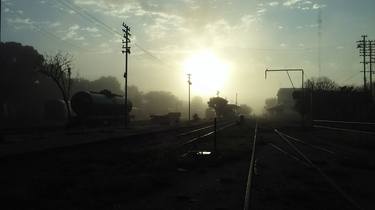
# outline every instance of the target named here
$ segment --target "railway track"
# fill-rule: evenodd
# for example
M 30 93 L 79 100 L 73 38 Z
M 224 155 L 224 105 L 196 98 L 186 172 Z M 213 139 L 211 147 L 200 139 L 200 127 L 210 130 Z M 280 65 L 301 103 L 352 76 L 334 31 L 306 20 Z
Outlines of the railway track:
M 228 121 L 230 122 L 225 122 L 218 125 L 215 124 L 211 126 L 209 126 L 202 128 L 193 130 L 186 133 L 183 133 L 184 136 L 188 135 L 192 135 L 193 134 L 197 136 L 192 137 L 184 143 L 182 144 L 184 145 L 188 145 L 194 143 L 203 139 L 206 137 L 213 135 L 217 135 L 215 134 L 220 131 L 230 127 L 236 125 L 236 122 Z M 211 132 L 210 130 L 206 131 L 208 132 L 201 133 L 201 131 L 209 129 L 211 129 L 212 128 Z M 180 137 L 181 135 L 182 134 L 178 135 Z
M 252 195 L 254 184 L 257 185 L 258 176 L 255 176 L 256 166 L 260 160 L 261 165 L 265 155 L 267 156 L 270 148 L 280 154 L 282 154 L 286 157 L 303 166 L 300 170 L 315 171 L 315 174 L 319 176 L 322 182 L 326 183 L 326 187 L 334 191 L 337 195 L 341 197 L 342 205 L 347 207 L 349 209 L 363 209 L 361 205 L 348 193 L 341 187 L 335 179 L 330 176 L 319 166 L 319 156 L 326 157 L 333 159 L 337 158 L 337 151 L 315 143 L 311 143 L 300 138 L 294 137 L 278 130 L 279 129 L 263 128 L 260 132 L 257 125 L 253 133 L 252 142 L 251 156 L 249 170 L 246 187 L 246 192 L 244 202 L 244 210 L 253 209 L 263 209 L 264 207 L 256 205 L 260 205 L 259 201 L 255 201 Z M 263 141 L 262 151 L 258 151 L 258 144 L 257 138 L 262 137 L 262 131 L 267 130 L 268 134 L 275 133 L 283 142 L 269 141 Z M 316 159 L 311 159 L 312 156 Z M 325 208 L 330 209 L 330 206 Z M 318 161 L 317 164 L 314 161 Z M 325 155 L 318 155 L 323 154 Z
M 315 128 L 320 129 L 324 129 L 339 132 L 349 133 L 360 134 L 375 136 L 375 123 L 371 122 L 360 122 L 342 121 L 322 120 L 313 120 L 314 125 L 312 126 Z
M 70 192 L 73 198 L 84 194 L 83 202 L 88 203 L 94 198 L 92 192 L 104 193 L 99 199 L 104 199 L 108 196 L 112 196 L 109 204 L 116 203 L 116 198 L 128 202 L 150 194 L 155 203 L 173 202 L 169 199 L 162 202 L 157 200 L 163 198 L 161 193 L 166 188 L 173 188 L 165 199 L 170 197 L 186 190 L 192 192 L 177 196 L 177 202 L 181 202 L 182 209 L 188 209 L 192 206 L 207 205 L 198 209 L 220 208 L 215 204 L 208 205 L 209 200 L 203 200 L 208 191 L 203 186 L 211 181 L 212 188 L 210 200 L 219 194 L 239 199 L 237 208 L 250 209 L 279 209 L 283 207 L 290 209 L 304 209 L 288 206 L 264 207 L 265 204 L 279 201 L 269 196 L 282 186 L 290 184 L 293 180 L 286 174 L 286 179 L 279 177 L 284 175 L 283 167 L 280 174 L 275 172 L 276 168 L 288 166 L 294 178 L 297 177 L 302 184 L 307 183 L 309 186 L 295 185 L 299 188 L 311 191 L 316 190 L 324 196 L 329 197 L 321 199 L 325 202 L 334 197 L 337 206 L 346 205 L 348 209 L 358 209 L 354 202 L 363 203 L 356 197 L 352 198 L 353 203 L 349 202 L 353 191 L 347 191 L 347 185 L 342 186 L 342 181 L 328 171 L 326 165 L 322 164 L 322 159 L 334 159 L 341 154 L 336 148 L 327 146 L 318 142 L 306 140 L 303 132 L 299 133 L 272 129 L 261 124 L 248 124 L 241 126 L 234 126 L 236 122 L 219 122 L 216 127 L 220 154 L 207 156 L 197 155 L 196 151 L 210 151 L 213 147 L 215 126 L 207 124 L 195 127 L 157 133 L 126 140 L 108 141 L 31 154 L 26 154 L 16 157 L 2 160 L 3 167 L 3 183 L 9 193 L 16 189 L 22 192 L 33 188 L 29 186 L 39 182 L 47 186 L 57 186 L 56 189 L 46 190 L 40 192 Z M 303 153 L 311 161 L 307 160 L 290 146 L 282 137 L 286 139 Z M 65 183 L 73 183 L 73 190 L 65 189 Z M 237 141 L 240 135 L 241 143 L 228 149 L 231 144 Z M 280 191 L 276 196 L 283 196 L 290 191 Z M 112 187 L 115 193 L 107 195 L 107 189 Z M 194 156 L 182 156 L 189 151 L 194 152 Z M 88 189 L 86 194 L 81 192 L 82 185 Z M 127 206 L 117 209 L 135 209 L 131 206 Z M 339 189 L 346 194 L 346 199 L 334 186 Z M 232 190 L 238 183 L 238 187 L 235 195 Z M 96 181 L 92 182 L 87 180 L 103 180 L 106 184 Z M 202 188 L 197 192 L 187 188 Z M 321 188 L 311 187 L 310 181 Z M 269 181 L 280 183 L 275 185 L 268 184 Z M 326 176 L 322 175 L 315 167 L 319 168 Z M 141 206 L 143 201 L 133 203 Z M 276 154 L 276 159 L 267 157 Z M 14 175 L 24 174 L 29 170 L 30 175 Z M 316 206 L 322 207 L 314 209 L 323 209 L 324 204 Z M 122 194 L 117 189 L 121 189 L 126 194 Z M 4 180 L 13 180 L 7 184 Z M 95 204 L 104 202 L 95 200 Z M 224 200 L 220 204 L 229 203 Z M 170 208 L 179 209 L 175 205 Z M 266 170 L 272 172 L 269 176 Z M 95 190 L 89 187 L 95 185 Z M 99 188 L 104 184 L 104 189 Z M 273 187 L 268 190 L 267 186 Z M 68 202 L 69 198 L 63 201 Z M 234 168 L 235 163 L 238 168 Z
M 248 210 L 251 209 L 251 195 L 253 178 L 255 163 L 256 142 L 257 137 L 258 125 L 257 123 L 256 123 L 254 131 L 254 133 L 252 145 L 250 163 L 249 170 L 247 178 L 245 195 L 244 204 L 244 210 Z
M 59 202 L 52 201 L 49 197 L 64 199 L 63 205 L 69 205 L 71 199 L 79 198 L 79 203 L 85 204 L 83 208 L 72 206 L 78 209 L 111 209 L 111 205 L 104 207 L 99 206 L 86 207 L 91 203 L 107 204 L 106 198 L 110 200 L 110 204 L 123 200 L 130 202 L 139 198 L 162 190 L 176 179 L 188 174 L 179 170 L 194 170 L 196 160 L 180 161 L 181 154 L 195 144 L 199 146 L 209 144 L 212 139 L 212 129 L 200 129 L 208 125 L 204 125 L 200 128 L 196 127 L 190 130 L 185 129 L 150 135 L 129 141 L 111 141 L 63 148 L 34 153 L 26 153 L 15 156 L 10 156 L 0 159 L 2 170 L 0 184 L 2 188 L 0 195 L 8 200 L 7 204 L 15 202 L 14 198 L 21 200 L 25 197 L 35 202 L 39 200 L 47 203 L 26 204 L 25 202 L 16 202 L 15 209 L 30 209 L 29 205 L 37 209 L 44 205 L 55 205 Z M 231 122 L 224 122 L 218 124 L 217 130 L 222 130 L 235 124 Z M 184 143 L 199 136 L 200 140 L 189 144 Z M 181 134 L 190 132 L 190 135 L 178 136 Z M 70 210 L 69 206 L 63 207 Z M 16 197 L 11 197 L 15 193 Z M 50 207 L 45 209 L 54 209 Z
M 286 144 L 290 146 L 290 148 L 300 156 L 304 162 L 316 171 L 334 190 L 353 208 L 351 209 L 356 209 L 360 210 L 362 209 L 358 203 L 339 186 L 333 179 L 329 176 L 319 167 L 315 164 L 313 162 L 303 151 L 296 146 L 296 138 L 290 136 L 284 133 L 279 131 L 276 129 L 274 129 L 275 133 L 280 136 L 280 137 Z M 327 152 L 331 154 L 335 154 L 329 150 L 309 144 L 308 144 L 303 141 L 299 140 L 298 143 L 304 142 L 304 144 L 314 149 L 318 149 L 320 151 Z
M 23 138 L 29 139 L 13 143 L 4 143 L 0 144 L 0 158 L 10 156 L 24 154 L 29 154 L 51 150 L 56 150 L 73 149 L 76 147 L 80 147 L 80 148 L 97 144 L 105 144 L 107 141 L 110 145 L 114 142 L 127 142 L 127 144 L 140 144 L 144 143 L 144 146 L 159 144 L 159 140 L 152 141 L 154 136 L 163 135 L 169 135 L 174 136 L 176 132 L 180 137 L 195 134 L 200 131 L 203 132 L 208 129 L 213 127 L 212 121 L 209 126 L 207 122 L 205 122 L 200 125 L 183 126 L 181 127 L 151 128 L 139 130 L 123 130 L 123 128 L 102 128 L 83 130 L 64 131 L 41 133 L 40 132 L 32 133 L 27 136 L 22 132 L 20 136 L 16 136 L 12 138 Z M 133 139 L 146 139 L 148 140 L 137 141 L 133 141 Z M 220 125 L 228 123 L 226 122 L 220 122 Z

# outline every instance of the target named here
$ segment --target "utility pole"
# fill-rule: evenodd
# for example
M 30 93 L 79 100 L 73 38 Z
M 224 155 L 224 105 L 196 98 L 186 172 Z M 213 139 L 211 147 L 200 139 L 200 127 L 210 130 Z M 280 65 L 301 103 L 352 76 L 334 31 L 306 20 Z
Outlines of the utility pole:
M 191 113 L 191 109 L 190 96 L 190 87 L 192 83 L 191 80 L 191 74 L 189 74 L 191 73 L 187 74 L 188 78 L 188 121 L 190 122 Z
M 364 90 L 367 91 L 366 70 L 366 61 L 367 51 L 366 42 L 367 35 L 362 35 L 362 40 L 357 41 L 358 44 L 357 47 L 358 48 L 360 49 L 360 56 L 363 56 L 363 62 L 360 63 L 363 63 L 363 72 L 364 86 Z
M 373 91 L 373 84 L 372 75 L 373 73 L 372 68 L 372 64 L 375 63 L 375 57 L 373 53 L 374 53 L 374 51 L 373 47 L 375 47 L 375 40 L 370 40 L 368 41 L 369 45 L 368 43 L 369 53 L 369 60 L 370 76 L 370 86 L 371 96 L 373 97 L 374 92 Z
M 3 8 L 3 4 L 1 2 L 2 2 L 4 1 L 0 1 L 0 3 L 0 43 L 2 39 L 1 38 L 1 34 L 2 30 L 1 25 L 1 19 Z
M 127 88 L 128 70 L 128 54 L 130 54 L 130 48 L 129 46 L 131 33 L 130 35 L 130 27 L 128 26 L 123 22 L 122 26 L 122 30 L 124 34 L 123 37 L 125 39 L 122 39 L 122 53 L 125 54 L 125 70 L 124 74 L 125 84 L 125 123 L 125 127 L 127 127 L 129 119 L 128 99 Z
M 238 105 L 237 102 L 238 93 L 236 93 L 235 103 L 236 107 Z

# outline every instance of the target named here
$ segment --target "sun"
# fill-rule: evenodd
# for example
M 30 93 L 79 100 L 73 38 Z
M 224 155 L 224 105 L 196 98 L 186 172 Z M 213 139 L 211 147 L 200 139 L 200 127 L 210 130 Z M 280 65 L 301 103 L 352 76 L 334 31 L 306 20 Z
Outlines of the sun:
M 191 74 L 192 89 L 193 93 L 206 96 L 211 95 L 215 95 L 216 91 L 220 91 L 224 87 L 229 75 L 229 64 L 221 59 L 217 56 L 210 50 L 202 50 L 193 54 L 184 61 L 182 65 L 185 80 L 187 78 L 186 74 Z

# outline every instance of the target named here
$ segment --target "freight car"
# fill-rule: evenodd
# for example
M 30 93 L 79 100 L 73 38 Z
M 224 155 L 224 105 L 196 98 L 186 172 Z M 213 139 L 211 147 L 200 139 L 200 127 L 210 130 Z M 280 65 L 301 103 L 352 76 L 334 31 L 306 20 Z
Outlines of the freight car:
M 127 108 L 125 108 L 125 101 L 123 96 L 118 95 L 114 94 L 107 90 L 103 90 L 99 92 L 80 91 L 73 95 L 71 99 L 71 106 L 73 110 L 77 115 L 76 119 L 81 123 L 99 124 L 110 124 L 118 122 L 124 121 L 125 111 L 129 114 L 132 109 L 132 104 L 130 100 L 127 101 Z

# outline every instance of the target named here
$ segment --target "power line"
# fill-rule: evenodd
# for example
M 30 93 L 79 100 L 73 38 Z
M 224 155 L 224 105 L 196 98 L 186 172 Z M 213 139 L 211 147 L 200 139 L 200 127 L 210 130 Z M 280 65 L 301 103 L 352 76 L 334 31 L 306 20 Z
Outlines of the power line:
M 87 12 L 81 7 L 68 1 L 60 0 L 54 0 L 56 1 L 62 5 L 72 10 L 82 17 L 98 26 L 103 28 L 107 33 L 117 35 L 118 37 L 122 37 L 122 34 L 110 26 L 94 16 Z M 163 64 L 163 65 L 170 66 L 169 64 L 159 58 L 143 47 L 136 43 L 134 45 L 139 49 L 149 56 Z
M 33 21 L 30 21 L 30 26 L 31 24 L 32 28 L 37 29 L 38 31 L 46 36 L 47 36 L 60 42 L 71 46 L 71 47 L 84 51 L 88 51 L 81 47 L 70 42 L 61 38 L 55 34 L 37 24 Z M 25 19 L 29 19 L 31 20 L 31 18 L 21 16 L 21 14 L 17 13 L 13 13 L 19 18 Z M 8 7 L 15 11 L 17 9 L 9 5 L 6 6 Z
M 287 74 L 290 81 L 292 85 L 293 89 L 295 89 L 295 87 L 292 80 L 288 71 L 286 71 Z
M 69 9 L 70 9 L 75 12 L 82 17 L 96 25 L 101 25 L 104 30 L 113 35 L 114 34 L 116 34 L 121 37 L 122 35 L 122 34 L 113 29 L 109 26 L 95 17 L 91 15 L 87 12 L 83 10 L 84 9 L 67 1 L 61 0 L 54 0 L 57 2 Z

